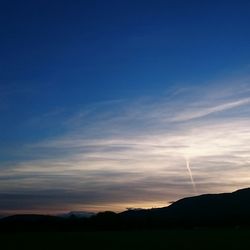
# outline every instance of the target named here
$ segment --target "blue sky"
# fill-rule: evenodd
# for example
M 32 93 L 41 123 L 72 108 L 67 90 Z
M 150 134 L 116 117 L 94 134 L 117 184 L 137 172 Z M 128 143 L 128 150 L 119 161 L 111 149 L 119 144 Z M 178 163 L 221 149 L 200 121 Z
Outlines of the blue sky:
M 2 1 L 0 8 L 1 33 L 0 48 L 0 111 L 1 115 L 0 132 L 0 205 L 0 213 L 29 212 L 56 212 L 71 210 L 87 210 L 98 211 L 106 209 L 122 210 L 127 207 L 146 207 L 167 205 L 169 201 L 199 193 L 229 191 L 250 185 L 249 165 L 250 159 L 248 144 L 250 137 L 249 123 L 250 107 L 249 60 L 250 56 L 249 1 L 139 1 Z M 187 166 L 191 167 L 191 177 Z M 193 186 L 190 177 L 194 180 Z

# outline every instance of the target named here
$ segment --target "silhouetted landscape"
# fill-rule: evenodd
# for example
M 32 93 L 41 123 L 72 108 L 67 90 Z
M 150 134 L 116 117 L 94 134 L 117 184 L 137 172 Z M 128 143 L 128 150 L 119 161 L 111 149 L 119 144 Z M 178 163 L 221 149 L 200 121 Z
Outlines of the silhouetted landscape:
M 206 194 L 182 199 L 175 202 L 167 207 L 147 209 L 132 209 L 119 213 L 108 211 L 102 212 L 95 214 L 88 213 L 72 212 L 67 215 L 61 216 L 37 215 L 28 214 L 22 215 L 14 215 L 0 219 L 0 231 L 76 231 L 101 230 L 123 230 L 146 229 L 193 228 L 235 228 L 250 227 L 250 188 L 246 188 L 231 193 L 213 194 Z
M 69 249 L 82 247 L 80 249 L 248 249 L 250 242 L 250 188 L 236 191 L 232 193 L 214 194 L 208 194 L 186 198 L 177 201 L 167 207 L 152 209 L 132 209 L 119 213 L 108 211 L 96 214 L 76 212 L 55 216 L 25 214 L 27 215 L 14 215 L 0 219 L 0 226 L 1 232 L 0 236 L 1 244 L 5 249 Z

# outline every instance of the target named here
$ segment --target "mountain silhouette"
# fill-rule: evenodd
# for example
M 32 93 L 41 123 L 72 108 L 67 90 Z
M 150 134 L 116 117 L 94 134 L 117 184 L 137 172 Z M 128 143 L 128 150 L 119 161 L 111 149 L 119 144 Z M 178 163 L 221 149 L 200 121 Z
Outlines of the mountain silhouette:
M 68 213 L 60 214 L 56 215 L 59 217 L 68 218 L 72 217 L 70 218 L 88 218 L 95 215 L 96 214 L 92 212 L 78 211 L 71 211 Z
M 158 208 L 147 210 L 131 210 L 121 213 L 123 217 L 132 218 L 146 217 L 154 223 L 162 222 L 162 224 L 177 225 L 193 225 L 197 226 L 220 225 L 241 225 L 250 224 L 250 188 L 246 188 L 231 193 L 211 194 L 207 194 L 191 197 L 181 199 L 173 203 L 169 207 Z
M 28 215 L 14 215 L 0 219 L 0 231 L 9 230 L 29 230 L 33 231 L 40 230 L 61 230 L 65 231 L 107 229 L 122 229 L 145 228 L 150 228 L 195 227 L 250 227 L 250 188 L 246 188 L 231 193 L 211 194 L 207 194 L 191 197 L 181 199 L 173 203 L 167 207 L 148 209 L 132 209 L 119 213 L 108 211 L 95 214 L 90 217 L 75 216 L 74 213 L 69 213 L 69 216 Z

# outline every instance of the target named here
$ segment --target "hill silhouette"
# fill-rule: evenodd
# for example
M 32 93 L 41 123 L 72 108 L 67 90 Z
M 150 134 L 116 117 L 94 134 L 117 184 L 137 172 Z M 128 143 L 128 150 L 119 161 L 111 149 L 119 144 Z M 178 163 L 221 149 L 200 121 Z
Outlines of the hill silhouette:
M 206 194 L 192 197 L 184 198 L 173 203 L 167 207 L 146 210 L 128 211 L 121 213 L 128 218 L 142 218 L 144 217 L 149 219 L 152 224 L 156 224 L 176 226 L 229 226 L 250 225 L 250 188 L 246 188 L 231 193 L 211 194 Z
M 105 229 L 126 229 L 149 228 L 169 228 L 176 227 L 180 228 L 201 227 L 250 227 L 250 188 L 246 188 L 231 193 L 211 194 L 207 194 L 191 197 L 181 199 L 166 207 L 150 209 L 132 209 L 119 213 L 109 211 L 99 213 L 90 217 L 65 216 L 67 217 L 40 215 L 14 215 L 0 219 L 0 231 L 27 230 L 35 231 L 39 230 L 58 230 L 69 231 Z

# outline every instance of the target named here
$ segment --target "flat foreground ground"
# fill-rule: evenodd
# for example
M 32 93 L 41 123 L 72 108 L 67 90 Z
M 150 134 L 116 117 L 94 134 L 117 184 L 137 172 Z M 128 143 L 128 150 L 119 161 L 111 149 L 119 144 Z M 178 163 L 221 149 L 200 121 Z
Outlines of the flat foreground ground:
M 0 249 L 6 250 L 13 249 L 42 249 L 46 250 L 65 249 L 83 249 L 93 250 L 97 249 L 122 250 L 141 249 L 145 250 L 150 249 L 165 249 L 174 250 L 197 249 L 201 250 L 210 249 L 232 249 L 236 250 L 241 249 L 250 249 L 250 230 L 239 229 L 231 230 L 226 229 L 210 230 L 201 229 L 201 230 L 196 229 L 194 230 L 163 230 L 159 231 L 155 230 L 149 231 L 119 231 L 115 232 L 111 231 L 105 232 L 32 232 L 10 233 L 0 233 Z

